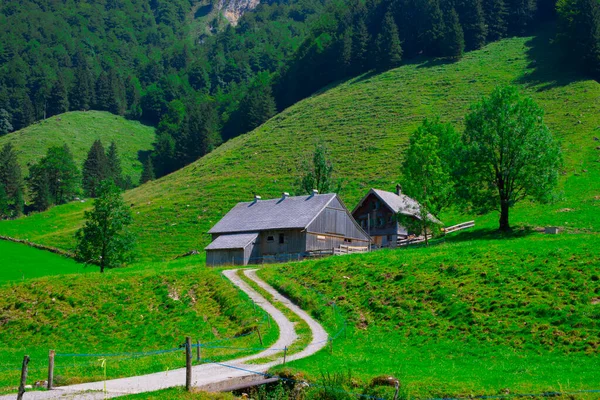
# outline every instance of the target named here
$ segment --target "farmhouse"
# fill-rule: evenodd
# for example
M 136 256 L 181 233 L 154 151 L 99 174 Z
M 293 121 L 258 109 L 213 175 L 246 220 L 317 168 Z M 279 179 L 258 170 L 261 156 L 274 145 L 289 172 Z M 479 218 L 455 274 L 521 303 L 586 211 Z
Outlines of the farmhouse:
M 290 197 L 286 192 L 278 199 L 263 200 L 258 196 L 251 202 L 240 202 L 231 210 L 209 231 L 213 240 L 205 249 L 207 253 L 207 265 L 212 266 L 227 264 L 241 265 L 254 264 L 263 262 L 305 258 L 319 254 L 333 254 L 340 249 L 368 249 L 371 239 L 352 217 L 350 213 L 336 194 L 319 194 L 315 190 L 312 195 Z
M 406 239 L 413 232 L 408 232 L 407 228 L 401 225 L 396 217 L 399 214 L 408 216 L 413 218 L 420 219 L 420 206 L 418 202 L 402 193 L 400 185 L 396 185 L 396 193 L 375 189 L 371 189 L 363 199 L 361 200 L 352 213 L 354 218 L 371 237 L 375 246 L 380 247 L 395 247 L 399 240 Z M 441 224 L 442 223 L 429 213 L 428 218 L 435 223 Z

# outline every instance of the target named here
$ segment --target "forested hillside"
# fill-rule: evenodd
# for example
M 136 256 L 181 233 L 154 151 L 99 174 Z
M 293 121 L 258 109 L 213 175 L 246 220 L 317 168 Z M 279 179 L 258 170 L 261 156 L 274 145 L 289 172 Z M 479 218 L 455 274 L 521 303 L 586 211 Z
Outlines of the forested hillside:
M 167 259 L 194 249 L 202 249 L 209 241 L 208 230 L 237 202 L 251 199 L 256 192 L 266 198 L 279 196 L 283 191 L 298 192 L 299 168 L 320 141 L 329 148 L 335 167 L 335 176 L 343 180 L 341 196 L 350 209 L 372 186 L 391 191 L 400 177 L 403 152 L 408 137 L 426 117 L 440 115 L 443 122 L 451 122 L 459 131 L 470 105 L 492 91 L 495 85 L 514 84 L 525 94 L 532 97 L 546 112 L 545 121 L 551 131 L 563 144 L 565 167 L 560 179 L 561 199 L 558 203 L 536 206 L 524 203 L 515 208 L 512 215 L 518 223 L 533 226 L 555 225 L 577 231 L 596 231 L 600 225 L 598 209 L 600 195 L 596 181 L 599 170 L 597 143 L 594 138 L 600 135 L 600 84 L 568 69 L 561 69 L 549 40 L 553 33 L 545 33 L 535 37 L 506 39 L 470 53 L 457 63 L 426 59 L 380 74 L 360 76 L 294 105 L 253 132 L 230 141 L 202 159 L 175 173 L 125 193 L 126 202 L 131 205 L 141 258 Z M 0 221 L 0 233 L 65 248 L 73 248 L 74 234 L 81 223 L 86 204 L 75 203 L 53 208 L 47 212 L 12 221 Z M 497 215 L 493 213 L 477 220 L 477 225 L 496 227 Z M 464 217 L 442 216 L 446 224 L 464 222 Z
M 348 0 L 336 2 L 321 0 L 275 0 L 265 2 L 239 19 L 237 26 L 225 25 L 212 29 L 214 36 L 201 29 L 204 8 L 211 5 L 193 0 L 139 0 L 87 2 L 69 2 L 42 0 L 10 1 L 0 5 L 0 24 L 10 28 L 0 32 L 0 135 L 29 125 L 34 121 L 71 110 L 104 110 L 158 125 L 158 137 L 153 155 L 157 175 L 165 175 L 203 156 L 224 141 L 255 128 L 283 109 L 333 82 L 372 70 L 383 71 L 425 56 L 457 60 L 470 51 L 502 38 L 530 34 L 546 21 L 557 21 L 556 50 L 565 56 L 558 61 L 597 77 L 600 70 L 600 2 L 594 0 L 508 0 Z

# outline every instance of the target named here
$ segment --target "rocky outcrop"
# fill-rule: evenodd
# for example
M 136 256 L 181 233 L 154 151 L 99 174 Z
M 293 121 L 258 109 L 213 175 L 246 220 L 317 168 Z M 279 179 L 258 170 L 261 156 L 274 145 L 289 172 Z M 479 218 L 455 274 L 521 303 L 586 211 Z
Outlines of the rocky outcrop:
M 247 11 L 254 9 L 260 2 L 260 0 L 219 0 L 217 7 L 223 14 L 231 24 L 235 26 L 243 14 Z

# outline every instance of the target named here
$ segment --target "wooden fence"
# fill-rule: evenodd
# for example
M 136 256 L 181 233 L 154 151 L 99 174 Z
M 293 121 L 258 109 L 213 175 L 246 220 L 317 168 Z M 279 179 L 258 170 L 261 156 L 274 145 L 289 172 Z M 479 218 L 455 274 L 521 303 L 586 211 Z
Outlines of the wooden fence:
M 446 228 L 443 228 L 442 231 L 446 234 L 470 228 L 475 226 L 475 221 L 469 221 L 463 223 Z
M 367 253 L 370 249 L 367 247 L 350 246 L 346 245 L 341 245 L 337 248 L 334 248 L 333 251 L 334 255 L 341 255 L 359 253 Z

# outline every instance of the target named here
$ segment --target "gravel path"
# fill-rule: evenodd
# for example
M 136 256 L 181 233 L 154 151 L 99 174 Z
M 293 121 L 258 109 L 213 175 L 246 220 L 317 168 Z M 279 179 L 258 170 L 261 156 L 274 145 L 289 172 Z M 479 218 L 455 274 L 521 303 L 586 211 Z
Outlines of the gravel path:
M 271 346 L 265 350 L 253 355 L 224 362 L 220 364 L 204 364 L 193 367 L 192 382 L 194 386 L 199 387 L 237 382 L 241 379 L 249 379 L 257 376 L 250 371 L 264 373 L 270 368 L 283 362 L 280 349 L 288 347 L 298 338 L 292 322 L 280 311 L 239 277 L 236 270 L 227 270 L 222 273 L 235 285 L 243 291 L 258 305 L 271 315 L 272 319 L 279 326 L 280 338 Z M 37 391 L 27 392 L 24 396 L 24 400 L 60 399 L 86 399 L 94 400 L 159 390 L 177 386 L 183 386 L 185 382 L 185 368 L 139 376 L 109 380 L 105 382 L 94 382 L 69 386 L 61 387 L 51 391 Z M 274 297 L 274 301 L 280 302 L 306 322 L 312 331 L 312 341 L 305 349 L 287 357 L 288 361 L 300 359 L 315 353 L 327 345 L 328 335 L 319 323 L 266 283 L 257 277 L 256 270 L 244 270 L 245 275 Z M 247 364 L 247 361 L 272 356 L 275 352 L 278 356 L 277 360 L 263 364 Z M 15 394 L 6 396 L 0 396 L 0 400 L 17 398 Z M 107 393 L 104 393 L 105 384 Z

